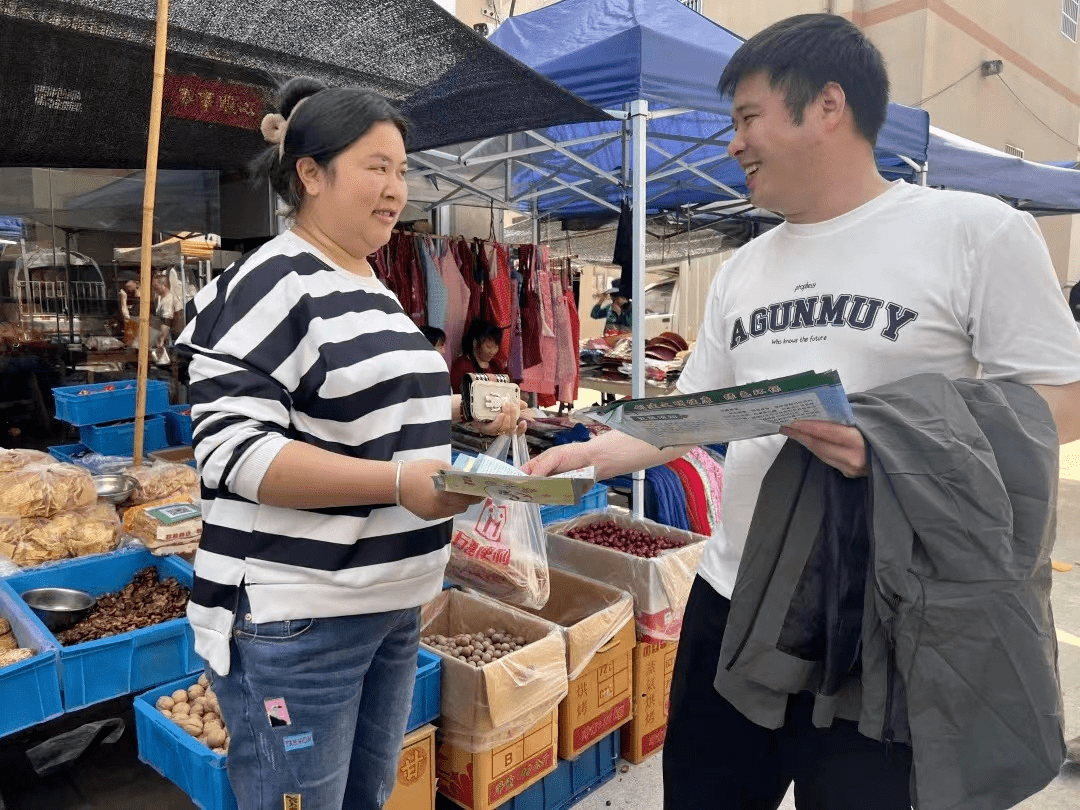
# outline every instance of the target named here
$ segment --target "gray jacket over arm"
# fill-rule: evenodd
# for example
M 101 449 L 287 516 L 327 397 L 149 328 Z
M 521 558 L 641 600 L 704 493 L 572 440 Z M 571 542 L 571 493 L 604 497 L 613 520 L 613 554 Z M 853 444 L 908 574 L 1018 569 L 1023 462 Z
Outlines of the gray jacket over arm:
M 912 800 L 919 810 L 1004 810 L 1040 790 L 1057 775 L 1065 754 L 1055 632 L 1050 603 L 1050 554 L 1055 535 L 1059 439 L 1047 404 L 1032 388 L 1018 383 L 950 379 L 925 373 L 851 397 L 857 423 L 868 444 L 868 479 L 853 483 L 794 443 L 788 441 L 765 477 L 736 583 L 715 684 L 719 693 L 757 724 L 776 729 L 783 724 L 788 695 L 806 690 L 817 693 L 814 723 L 826 727 L 836 717 L 857 721 L 867 737 L 912 744 L 913 751 Z

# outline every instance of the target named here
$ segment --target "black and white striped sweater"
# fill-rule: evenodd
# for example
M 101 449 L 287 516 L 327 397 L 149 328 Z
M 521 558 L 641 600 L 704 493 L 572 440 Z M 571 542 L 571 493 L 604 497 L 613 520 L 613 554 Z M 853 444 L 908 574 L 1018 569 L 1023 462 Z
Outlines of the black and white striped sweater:
M 236 264 L 200 292 L 189 305 L 189 322 L 178 342 L 191 351 L 190 378 L 194 449 L 202 480 L 204 532 L 195 560 L 195 581 L 188 609 L 198 651 L 220 675 L 229 673 L 229 642 L 240 583 L 245 583 L 254 622 L 364 614 L 418 606 L 438 594 L 449 553 L 450 522 L 426 522 L 394 504 L 305 510 L 268 506 L 257 502 L 258 485 L 277 453 L 288 441 L 297 440 L 352 457 L 383 461 L 434 458 L 450 463 L 451 390 L 446 364 L 403 311 L 396 297 L 374 278 L 349 273 L 292 232 L 286 232 Z

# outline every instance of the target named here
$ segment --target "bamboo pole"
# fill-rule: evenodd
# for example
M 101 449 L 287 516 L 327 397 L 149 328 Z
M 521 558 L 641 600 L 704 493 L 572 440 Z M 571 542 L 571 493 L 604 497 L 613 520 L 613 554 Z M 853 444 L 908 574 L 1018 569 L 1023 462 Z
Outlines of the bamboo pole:
M 151 291 L 151 264 L 158 158 L 162 111 L 168 24 L 168 0 L 157 0 L 157 14 L 153 69 L 153 81 L 144 185 L 140 273 L 140 307 L 138 337 L 139 345 L 133 460 L 134 466 L 140 466 L 143 458 L 145 414 L 149 357 L 149 338 Z

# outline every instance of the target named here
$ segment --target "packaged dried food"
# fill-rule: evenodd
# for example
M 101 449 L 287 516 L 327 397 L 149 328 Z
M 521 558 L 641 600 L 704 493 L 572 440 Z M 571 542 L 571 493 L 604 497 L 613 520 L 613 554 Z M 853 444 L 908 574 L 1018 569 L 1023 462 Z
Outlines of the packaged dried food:
M 74 465 L 62 464 L 29 464 L 18 469 L 0 473 L 0 515 L 27 518 L 47 518 L 59 512 L 93 505 L 97 500 L 92 478 L 86 470 Z
M 201 511 L 189 495 L 176 495 L 171 497 L 128 508 L 123 515 L 123 531 L 139 539 L 155 554 L 170 553 L 185 553 L 196 549 L 202 533 Z
M 90 507 L 70 512 L 61 513 L 50 520 L 48 525 L 49 541 L 67 551 L 65 556 L 76 557 L 108 552 L 117 548 L 121 535 L 121 525 L 115 509 L 107 503 L 99 503 Z
M 20 469 L 30 464 L 49 465 L 55 463 L 50 455 L 40 451 L 25 449 L 10 449 L 0 448 L 0 474 Z
M 30 658 L 35 654 L 34 650 L 27 648 L 16 648 L 4 652 L 0 652 L 0 669 Z
M 68 556 L 66 549 L 63 545 L 55 543 L 49 530 L 47 521 L 38 519 L 25 519 L 17 521 L 18 542 L 11 555 L 12 560 L 20 566 L 29 567 L 62 559 Z
M 149 465 L 130 468 L 124 472 L 138 482 L 129 502 L 135 506 L 161 500 L 180 494 L 187 494 L 198 487 L 199 483 L 198 473 L 188 465 L 159 461 Z

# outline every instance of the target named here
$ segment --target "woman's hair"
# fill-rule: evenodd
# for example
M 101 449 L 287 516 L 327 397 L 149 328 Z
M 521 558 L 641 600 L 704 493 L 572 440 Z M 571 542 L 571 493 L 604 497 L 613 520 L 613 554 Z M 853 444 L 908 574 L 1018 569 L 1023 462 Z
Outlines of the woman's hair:
M 255 179 L 268 178 L 274 190 L 285 202 L 284 216 L 295 216 L 303 203 L 303 186 L 296 169 L 297 161 L 303 157 L 310 157 L 332 176 L 332 161 L 369 131 L 374 124 L 384 120 L 394 124 L 405 139 L 409 126 L 407 120 L 381 95 L 355 87 L 329 87 L 318 80 L 299 76 L 287 82 L 279 91 L 279 114 L 287 123 L 283 146 L 275 142 L 251 163 L 251 173 Z
M 446 336 L 444 330 L 431 326 L 425 325 L 419 327 L 420 330 L 430 343 L 434 346 L 441 340 L 445 340 Z
M 486 321 L 477 319 L 470 324 L 463 337 L 461 347 L 463 353 L 471 356 L 473 353 L 474 343 L 490 338 L 497 343 L 502 343 L 503 329 Z

